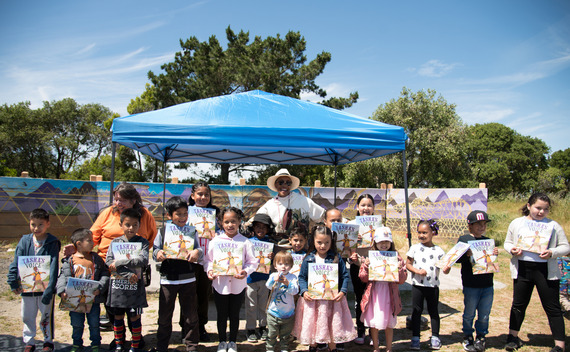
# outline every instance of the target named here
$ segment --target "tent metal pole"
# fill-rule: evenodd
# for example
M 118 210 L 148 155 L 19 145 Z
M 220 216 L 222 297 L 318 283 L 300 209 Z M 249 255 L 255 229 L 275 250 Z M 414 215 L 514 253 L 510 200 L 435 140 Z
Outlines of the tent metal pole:
M 165 159 L 163 162 L 163 188 L 162 207 L 162 221 L 164 227 L 165 219 L 165 204 L 166 184 L 166 163 L 167 165 L 166 157 L 167 149 L 165 152 Z
M 337 192 L 336 194 L 337 188 L 337 164 L 335 161 L 334 168 L 334 194 L 333 203 L 333 207 L 336 208 Z
M 112 155 L 111 166 L 110 187 L 109 204 L 112 205 L 113 203 L 113 191 L 114 187 L 115 167 L 116 146 L 116 142 L 112 142 Z
M 410 214 L 408 195 L 408 189 L 407 170 L 406 166 L 405 149 L 402 152 L 403 173 L 404 183 L 404 192 L 406 211 L 407 234 L 408 242 L 410 248 L 412 244 L 411 235 Z

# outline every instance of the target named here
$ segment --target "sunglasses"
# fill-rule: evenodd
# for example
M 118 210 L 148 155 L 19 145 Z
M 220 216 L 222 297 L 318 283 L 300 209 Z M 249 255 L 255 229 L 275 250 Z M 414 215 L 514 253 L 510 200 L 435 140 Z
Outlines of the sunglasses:
M 288 186 L 291 186 L 292 185 L 292 181 L 288 180 L 287 181 L 283 180 L 280 180 L 275 183 L 280 186 L 281 186 L 285 184 Z

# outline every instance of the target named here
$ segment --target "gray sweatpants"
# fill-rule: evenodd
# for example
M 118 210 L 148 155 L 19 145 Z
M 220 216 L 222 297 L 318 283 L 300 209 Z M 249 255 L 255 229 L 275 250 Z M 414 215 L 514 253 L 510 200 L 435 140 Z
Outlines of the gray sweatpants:
M 267 325 L 267 315 L 266 310 L 267 302 L 270 290 L 265 286 L 266 282 L 265 280 L 255 282 L 247 284 L 245 304 L 246 310 L 246 330 L 254 330 L 257 326 L 264 327 Z M 259 325 L 255 324 L 259 321 Z

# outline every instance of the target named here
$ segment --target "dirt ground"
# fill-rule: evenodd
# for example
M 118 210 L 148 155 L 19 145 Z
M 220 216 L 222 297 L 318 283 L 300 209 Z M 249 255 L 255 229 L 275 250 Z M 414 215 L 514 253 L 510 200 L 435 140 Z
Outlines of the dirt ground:
M 2 247 L 0 251 L 0 313 L 0 352 L 9 351 L 23 351 L 23 344 L 21 339 L 22 322 L 20 312 L 20 297 L 11 293 L 6 282 L 6 274 L 10 263 L 13 258 L 13 252 L 7 252 L 8 247 Z M 503 284 L 500 288 L 496 288 L 486 351 L 499 351 L 503 350 L 508 330 L 509 311 L 512 298 L 512 284 L 508 274 L 508 257 L 503 254 L 499 257 L 502 273 L 496 275 L 496 280 Z M 463 296 L 460 289 L 452 289 L 440 290 L 440 307 L 441 326 L 440 337 L 443 344 L 442 351 L 462 351 L 462 337 L 461 328 L 462 324 Z M 550 351 L 553 343 L 545 314 L 542 309 L 537 293 L 534 292 L 520 336 L 525 345 L 520 351 Z M 405 319 L 411 312 L 411 298 L 410 291 L 402 290 L 403 311 L 398 317 L 398 324 L 394 332 L 393 351 L 408 351 L 412 331 L 405 329 Z M 147 350 L 155 346 L 156 340 L 158 305 L 158 294 L 150 292 L 148 296 L 149 307 L 143 313 L 143 330 Z M 71 327 L 68 313 L 55 308 L 55 339 L 57 351 L 69 351 L 71 343 Z M 238 344 L 238 351 L 243 352 L 265 351 L 265 343 L 251 343 L 246 341 L 245 332 L 245 314 L 242 308 Z M 170 349 L 183 351 L 177 318 L 174 319 L 174 331 L 171 341 Z M 215 320 L 215 307 L 213 301 L 210 301 L 210 321 L 207 326 L 213 341 L 217 339 Z M 361 346 L 348 342 L 346 350 L 358 352 L 372 352 L 372 346 L 367 345 Z M 216 352 L 217 342 L 201 343 L 199 352 Z M 427 329 L 421 333 L 422 350 L 427 350 L 427 342 L 431 334 Z M 102 331 L 103 347 L 106 347 L 113 337 L 112 331 Z M 298 345 L 295 350 L 303 351 L 308 350 L 308 346 Z M 459 280 L 457 274 L 441 280 Z M 84 334 L 84 340 L 88 343 L 88 329 Z M 569 334 L 568 322 L 566 322 L 566 333 Z M 384 339 L 381 331 L 380 340 L 382 345 Z M 457 287 L 457 282 L 453 282 L 450 287 Z M 56 306 L 60 302 L 57 297 Z M 127 332 L 127 339 L 131 336 Z M 458 270 L 457 264 L 454 270 Z M 349 295 L 349 301 L 353 295 Z

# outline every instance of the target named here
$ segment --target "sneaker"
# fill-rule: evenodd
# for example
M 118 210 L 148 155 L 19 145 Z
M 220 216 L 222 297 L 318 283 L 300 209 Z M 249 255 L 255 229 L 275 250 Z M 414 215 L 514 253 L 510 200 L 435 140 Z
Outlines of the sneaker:
M 129 351 L 130 352 L 141 352 L 143 351 L 142 348 L 137 348 L 131 347 Z
M 317 347 L 309 346 L 309 352 L 317 352 Z
M 480 336 L 482 337 L 477 337 L 474 343 L 475 350 L 478 352 L 484 352 L 486 348 L 486 340 L 484 336 Z
M 420 350 L 420 340 L 418 336 L 413 336 L 411 340 L 410 350 Z
M 123 352 L 127 350 L 125 346 L 122 344 L 116 344 L 114 350 L 114 352 Z
M 324 351 L 328 352 L 328 345 L 323 343 L 324 344 L 317 344 L 317 348 L 316 346 L 317 352 L 326 352 Z
M 358 332 L 358 336 L 357 337 L 354 341 L 355 344 L 362 345 L 365 343 L 365 336 L 364 332 Z
M 36 347 L 35 345 L 26 345 L 24 349 L 24 352 L 31 352 L 35 351 Z
M 247 341 L 250 342 L 258 342 L 258 337 L 255 331 L 256 330 L 247 330 Z
M 515 351 L 523 346 L 522 342 L 519 338 L 509 334 L 507 338 L 507 342 L 505 346 L 505 349 L 508 351 Z
M 43 344 L 42 352 L 53 352 L 54 350 L 54 344 L 52 343 L 47 342 Z
M 268 329 L 265 327 L 260 327 L 259 329 L 261 333 L 260 336 L 260 340 L 262 341 L 266 341 L 268 336 Z
M 70 350 L 70 352 L 79 352 L 83 351 L 83 346 L 75 345 L 73 345 Z
M 432 336 L 430 339 L 429 346 L 429 348 L 433 350 L 440 350 L 442 345 L 440 339 L 436 336 Z
M 336 344 L 336 350 L 341 352 L 344 351 L 345 351 L 345 344 L 343 343 L 340 343 Z
M 464 350 L 470 352 L 475 352 L 476 350 L 474 345 L 474 341 L 472 336 L 465 336 L 462 343 L 463 347 Z
M 227 344 L 227 352 L 237 352 L 237 347 L 236 342 L 232 341 Z
M 219 343 L 217 348 L 217 352 L 226 352 L 227 350 L 227 344 L 228 346 L 227 342 L 226 342 L 223 341 Z
M 551 350 L 550 352 L 564 352 L 564 349 L 559 346 L 554 346 Z

